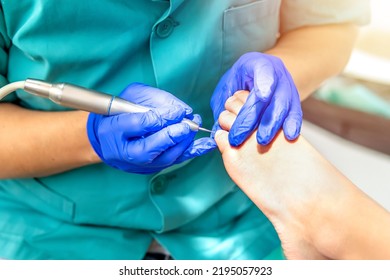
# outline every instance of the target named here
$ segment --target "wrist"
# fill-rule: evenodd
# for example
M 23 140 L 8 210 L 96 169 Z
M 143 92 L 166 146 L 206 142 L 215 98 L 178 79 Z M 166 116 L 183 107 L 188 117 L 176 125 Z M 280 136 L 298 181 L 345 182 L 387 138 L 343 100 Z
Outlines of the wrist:
M 76 112 L 79 116 L 80 120 L 79 124 L 80 124 L 78 129 L 79 129 L 81 135 L 82 135 L 80 143 L 79 150 L 80 161 L 81 161 L 83 165 L 95 164 L 101 162 L 101 159 L 92 146 L 89 138 L 89 134 L 86 128 L 86 126 L 88 119 L 89 113 L 81 111 Z

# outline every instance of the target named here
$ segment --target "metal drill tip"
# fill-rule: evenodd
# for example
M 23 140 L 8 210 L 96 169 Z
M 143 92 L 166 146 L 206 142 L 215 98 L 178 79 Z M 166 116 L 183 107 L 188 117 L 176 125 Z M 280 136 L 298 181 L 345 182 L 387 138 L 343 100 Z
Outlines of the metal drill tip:
M 212 133 L 212 131 L 201 127 L 199 127 L 198 130 L 206 132 Z

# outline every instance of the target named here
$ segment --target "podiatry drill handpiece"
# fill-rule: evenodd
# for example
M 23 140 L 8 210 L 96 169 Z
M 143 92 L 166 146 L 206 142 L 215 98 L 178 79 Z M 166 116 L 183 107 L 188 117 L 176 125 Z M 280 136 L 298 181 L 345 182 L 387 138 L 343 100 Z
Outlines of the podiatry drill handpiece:
M 152 108 L 145 107 L 128 101 L 118 97 L 106 94 L 81 87 L 65 83 L 60 83 L 52 84 L 39 80 L 31 79 L 27 79 L 24 84 L 24 90 L 35 95 L 49 99 L 55 103 L 67 107 L 104 115 L 115 115 L 121 113 L 140 113 L 149 111 Z M 198 124 L 188 119 L 185 118 L 181 121 L 187 123 L 192 131 L 197 131 L 199 130 L 209 132 L 211 131 L 200 127 Z

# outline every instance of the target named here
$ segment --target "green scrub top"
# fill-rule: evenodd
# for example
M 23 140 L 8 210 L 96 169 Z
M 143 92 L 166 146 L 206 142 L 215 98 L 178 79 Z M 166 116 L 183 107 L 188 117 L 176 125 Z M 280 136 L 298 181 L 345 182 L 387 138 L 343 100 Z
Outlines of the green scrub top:
M 211 127 L 214 122 L 209 104 L 213 90 L 221 76 L 239 56 L 248 51 L 263 51 L 275 45 L 279 30 L 280 14 L 287 23 L 297 14 L 279 13 L 285 4 L 278 0 L 249 1 L 245 0 L 173 0 L 169 1 L 159 0 L 82 0 L 2 0 L 0 6 L 0 83 L 35 78 L 55 82 L 67 82 L 116 95 L 131 82 L 141 82 L 169 91 L 188 104 L 203 117 L 204 127 Z M 0 258 L 13 259 L 141 259 L 153 239 L 157 240 L 177 259 L 248 259 L 281 258 L 280 242 L 271 224 L 266 218 L 229 178 L 224 169 L 219 152 L 215 151 L 209 154 L 151 175 L 128 174 L 101 163 L 46 177 L 0 180 Z M 26 108 L 48 111 L 70 110 L 19 90 L 7 100 Z M 291 4 L 297 2 L 304 7 L 311 1 L 284 1 Z M 338 22 L 335 18 L 328 16 L 328 22 Z

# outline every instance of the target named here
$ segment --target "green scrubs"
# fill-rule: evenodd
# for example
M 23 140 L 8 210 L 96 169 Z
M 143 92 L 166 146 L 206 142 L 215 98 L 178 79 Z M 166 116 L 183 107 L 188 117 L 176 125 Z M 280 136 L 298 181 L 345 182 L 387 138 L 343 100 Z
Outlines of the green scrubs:
M 54 0 L 3 0 L 0 5 L 0 85 L 30 77 L 55 82 L 67 82 L 116 95 L 131 82 L 141 82 L 160 88 L 172 93 L 188 104 L 203 117 L 204 127 L 211 127 L 213 123 L 209 102 L 213 90 L 222 74 L 243 53 L 254 50 L 262 51 L 274 46 L 279 30 L 279 11 L 282 1 L 264 0 L 260 1 L 236 0 L 217 1 L 195 0 L 147 0 Z M 232 182 L 224 170 L 219 151 L 212 153 L 152 175 L 142 175 L 125 173 L 103 164 L 92 165 L 48 177 L 0 180 L 0 258 L 13 259 L 141 259 L 152 240 L 156 239 L 177 259 L 248 259 L 281 258 L 280 242 L 270 222 Z M 34 110 L 56 111 L 69 110 L 47 100 L 18 91 L 7 100 Z

